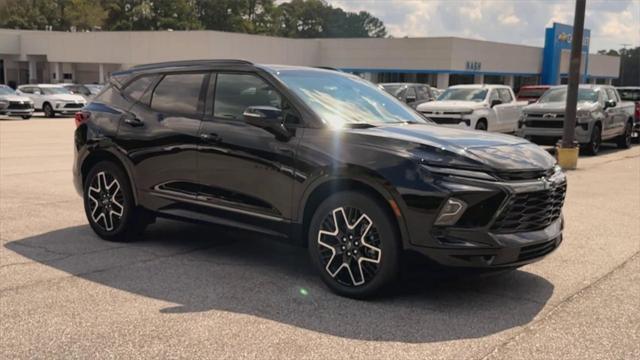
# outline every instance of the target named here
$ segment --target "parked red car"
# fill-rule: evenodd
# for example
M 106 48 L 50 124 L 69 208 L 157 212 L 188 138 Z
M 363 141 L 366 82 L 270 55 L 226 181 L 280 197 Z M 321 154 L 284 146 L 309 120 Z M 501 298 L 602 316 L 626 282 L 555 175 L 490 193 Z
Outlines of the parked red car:
M 522 86 L 519 91 L 517 95 L 517 101 L 527 101 L 530 103 L 536 102 L 550 87 L 549 85 L 529 85 L 527 86 Z
M 633 132 L 632 136 L 638 141 L 640 138 L 640 87 L 636 86 L 628 86 L 626 87 L 617 87 L 620 97 L 622 101 L 630 101 L 635 103 L 635 109 L 634 116 L 635 120 Z

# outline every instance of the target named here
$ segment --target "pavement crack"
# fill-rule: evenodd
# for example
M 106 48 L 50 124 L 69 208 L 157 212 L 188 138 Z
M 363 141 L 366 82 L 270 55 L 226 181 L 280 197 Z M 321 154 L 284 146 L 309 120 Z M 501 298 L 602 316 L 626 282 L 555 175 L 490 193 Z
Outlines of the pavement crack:
M 579 290 L 563 299 L 540 318 L 528 324 L 515 334 L 496 346 L 490 351 L 477 360 L 485 360 L 497 354 L 500 350 L 513 343 L 523 336 L 531 332 L 535 326 L 545 321 L 554 314 L 562 309 L 567 304 L 580 297 L 586 292 L 609 278 L 615 273 L 626 266 L 630 262 L 639 257 L 640 251 L 635 253 L 624 261 L 611 270 Z

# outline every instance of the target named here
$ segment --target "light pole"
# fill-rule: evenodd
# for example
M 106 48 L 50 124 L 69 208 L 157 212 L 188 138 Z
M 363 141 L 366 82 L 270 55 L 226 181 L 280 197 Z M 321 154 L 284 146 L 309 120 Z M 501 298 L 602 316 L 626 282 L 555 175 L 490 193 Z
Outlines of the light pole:
M 562 168 L 575 169 L 577 165 L 578 149 L 575 143 L 575 132 L 578 90 L 580 78 L 580 69 L 582 49 L 586 0 L 576 0 L 570 60 L 569 75 L 566 102 L 566 108 L 563 135 L 560 148 L 558 150 L 558 159 Z

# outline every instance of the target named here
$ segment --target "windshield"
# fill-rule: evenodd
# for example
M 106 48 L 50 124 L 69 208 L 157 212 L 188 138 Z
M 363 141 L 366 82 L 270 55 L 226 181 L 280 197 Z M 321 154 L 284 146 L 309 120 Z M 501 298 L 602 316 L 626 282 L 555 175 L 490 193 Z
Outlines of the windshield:
M 444 91 L 438 98 L 437 100 L 442 101 L 450 100 L 453 101 L 457 100 L 460 101 L 467 101 L 482 102 L 486 97 L 488 90 L 486 89 L 462 88 L 449 88 Z
M 5 86 L 0 86 L 0 95 L 14 95 L 15 93 L 15 91 L 9 87 Z
M 71 86 L 65 86 L 66 89 L 76 94 L 87 95 L 85 96 L 91 95 L 91 93 L 89 89 L 85 86 L 81 85 L 73 85 Z
M 93 95 L 97 94 L 102 90 L 103 86 L 104 85 L 91 84 L 89 85 L 85 85 Z
M 353 76 L 327 71 L 285 71 L 277 72 L 278 77 L 326 122 L 334 127 L 341 127 L 347 124 L 370 124 L 411 122 L 412 123 L 427 123 L 422 117 L 392 96 L 384 92 L 368 81 Z
M 381 85 L 381 86 L 385 91 L 394 96 L 398 98 L 401 97 L 401 91 L 406 87 L 403 85 L 395 85 L 387 84 L 385 85 Z
M 40 89 L 42 93 L 42 94 L 46 95 L 65 94 L 70 94 L 70 92 L 66 89 L 62 87 L 44 87 Z
M 619 94 L 621 99 L 624 101 L 640 101 L 640 89 L 618 89 Z
M 544 93 L 544 95 L 540 98 L 539 103 L 561 102 L 566 102 L 567 88 L 557 88 L 555 89 L 551 89 Z M 597 102 L 599 98 L 598 92 L 592 89 L 578 89 L 578 102 Z

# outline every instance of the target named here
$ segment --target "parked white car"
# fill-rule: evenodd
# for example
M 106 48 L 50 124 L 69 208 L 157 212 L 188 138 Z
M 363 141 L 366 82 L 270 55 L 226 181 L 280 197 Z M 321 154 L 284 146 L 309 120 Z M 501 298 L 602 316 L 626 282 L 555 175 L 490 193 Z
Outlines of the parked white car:
M 439 96 L 437 101 L 420 104 L 416 109 L 435 122 L 443 125 L 506 133 L 515 133 L 518 128 L 518 121 L 521 115 L 522 108 L 527 105 L 527 101 L 517 101 L 512 89 L 505 85 L 489 85 L 475 84 L 473 85 L 458 85 L 449 87 Z
M 19 95 L 11 88 L 5 85 L 0 85 L 0 115 L 15 116 L 19 116 L 25 119 L 31 118 L 34 108 L 33 102 L 27 97 Z
M 46 117 L 53 117 L 57 114 L 68 115 L 72 115 L 76 112 L 84 107 L 86 103 L 85 99 L 81 96 L 72 94 L 67 89 L 60 85 L 48 84 L 33 84 L 29 85 L 22 85 L 18 87 L 17 94 L 26 96 L 33 101 L 35 109 L 44 111 Z

